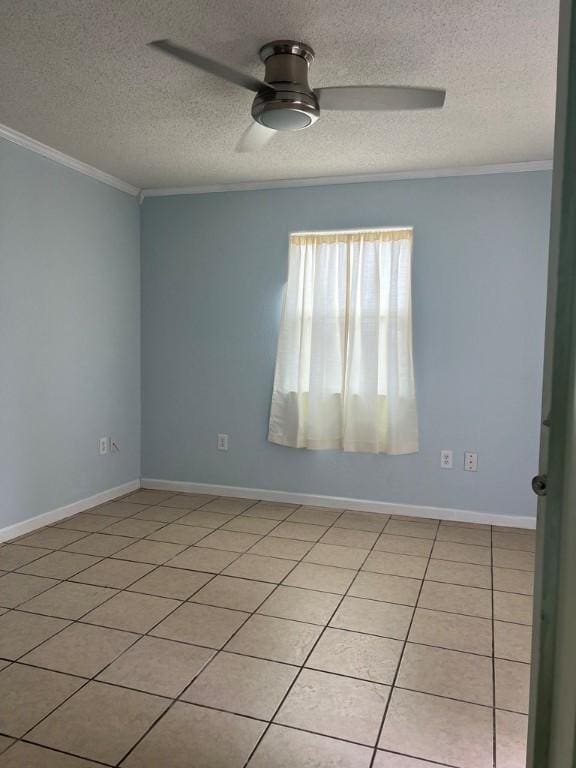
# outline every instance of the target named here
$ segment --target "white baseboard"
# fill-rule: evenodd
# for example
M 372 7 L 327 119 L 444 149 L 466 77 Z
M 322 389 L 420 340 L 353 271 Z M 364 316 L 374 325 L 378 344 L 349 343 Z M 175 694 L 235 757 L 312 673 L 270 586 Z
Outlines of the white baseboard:
M 0 529 L 0 542 L 8 541 L 26 534 L 44 526 L 52 524 L 61 520 L 139 489 L 141 484 L 139 480 L 134 480 L 64 506 L 36 516 L 15 524 Z
M 275 502 L 279 502 L 362 511 L 464 522 L 478 523 L 532 529 L 536 528 L 536 517 L 525 516 L 503 515 L 478 511 L 428 506 L 419 506 L 361 499 L 233 486 L 145 478 L 132 481 L 9 526 L 0 529 L 0 542 L 9 541 L 48 525 L 142 488 L 246 498 Z
M 417 506 L 369 500 L 272 490 L 156 479 L 144 478 L 140 482 L 143 488 L 152 489 L 256 499 L 266 501 L 292 503 L 303 505 L 329 507 L 398 515 L 476 523 L 532 529 L 536 528 L 536 517 L 504 515 L 478 511 L 427 506 Z

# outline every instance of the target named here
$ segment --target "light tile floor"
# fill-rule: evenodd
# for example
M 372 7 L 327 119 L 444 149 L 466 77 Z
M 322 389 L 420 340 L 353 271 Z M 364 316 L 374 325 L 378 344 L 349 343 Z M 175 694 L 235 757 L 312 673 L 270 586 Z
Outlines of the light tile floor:
M 523 768 L 526 741 L 534 554 L 534 532 L 256 501 L 142 490 L 0 546 L 0 768 L 94 768 L 99 765 L 133 768 L 461 768 Z

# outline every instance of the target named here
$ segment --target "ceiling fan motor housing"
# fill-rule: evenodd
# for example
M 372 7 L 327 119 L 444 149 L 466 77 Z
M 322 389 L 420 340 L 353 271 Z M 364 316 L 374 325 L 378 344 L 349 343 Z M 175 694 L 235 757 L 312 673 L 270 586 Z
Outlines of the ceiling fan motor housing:
M 308 82 L 308 68 L 314 57 L 314 50 L 304 43 L 288 40 L 278 40 L 267 44 L 260 49 L 260 57 L 265 64 L 265 82 L 273 86 L 273 89 L 263 89 L 257 95 L 252 106 L 252 115 L 255 120 L 265 126 L 280 131 L 294 131 L 307 128 L 317 120 L 320 114 L 318 101 Z

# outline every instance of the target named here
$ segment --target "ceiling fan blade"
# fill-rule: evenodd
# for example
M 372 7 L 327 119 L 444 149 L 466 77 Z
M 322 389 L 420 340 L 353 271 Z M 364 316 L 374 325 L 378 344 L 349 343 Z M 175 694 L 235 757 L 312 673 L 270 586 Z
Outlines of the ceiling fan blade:
M 244 131 L 236 146 L 236 151 L 242 153 L 260 150 L 270 142 L 278 132 L 272 129 L 266 127 L 255 121 Z
M 377 111 L 440 108 L 444 105 L 446 93 L 443 89 L 422 88 L 395 86 L 344 86 L 321 88 L 314 90 L 321 109 L 330 110 L 372 110 Z
M 211 74 L 215 75 L 232 83 L 255 92 L 259 92 L 264 89 L 273 90 L 267 83 L 236 69 L 226 64 L 222 63 L 166 40 L 157 40 L 148 43 L 148 45 Z

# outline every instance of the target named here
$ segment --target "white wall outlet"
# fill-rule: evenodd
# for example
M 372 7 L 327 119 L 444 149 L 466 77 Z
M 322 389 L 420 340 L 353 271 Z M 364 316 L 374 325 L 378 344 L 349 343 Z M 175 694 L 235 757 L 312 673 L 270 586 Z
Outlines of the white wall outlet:
M 445 449 L 441 451 L 440 466 L 444 469 L 453 469 L 453 451 Z
M 464 470 L 469 471 L 476 472 L 478 468 L 478 454 L 474 452 L 465 452 L 464 459 Z
M 226 434 L 218 434 L 217 443 L 218 450 L 224 451 L 228 451 L 229 441 L 229 436 Z
M 100 455 L 104 455 L 108 453 L 108 438 L 106 437 L 101 437 L 99 440 L 99 453 Z

